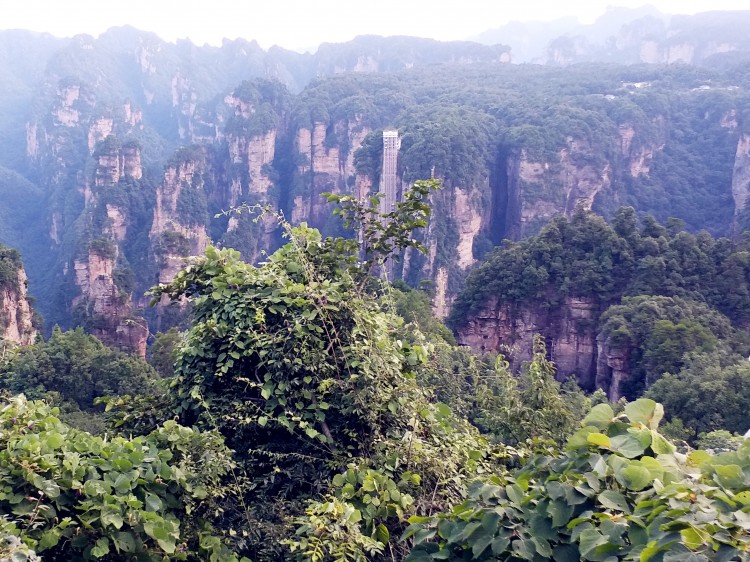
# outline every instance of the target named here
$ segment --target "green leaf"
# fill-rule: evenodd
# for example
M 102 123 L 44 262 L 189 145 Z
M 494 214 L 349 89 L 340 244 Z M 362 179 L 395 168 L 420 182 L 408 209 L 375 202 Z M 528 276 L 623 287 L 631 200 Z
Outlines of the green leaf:
M 171 537 L 163 539 L 156 539 L 158 544 L 162 550 L 168 554 L 174 553 L 176 546 L 174 539 L 173 540 Z
M 640 562 L 647 562 L 662 551 L 664 549 L 658 545 L 657 541 L 652 541 L 641 551 L 640 558 Z
M 269 381 L 264 386 L 261 392 L 261 396 L 265 399 L 268 400 L 272 395 L 276 386 L 273 383 Z
M 716 472 L 716 479 L 719 484 L 726 488 L 740 491 L 744 487 L 745 477 L 742 469 L 739 465 L 734 464 L 730 465 L 716 465 L 714 468 Z
M 593 407 L 589 413 L 584 419 L 582 423 L 583 426 L 592 425 L 602 430 L 607 428 L 614 418 L 614 412 L 610 405 L 605 403 L 601 403 Z
M 592 426 L 587 426 L 577 431 L 572 435 L 571 435 L 566 444 L 566 449 L 571 450 L 575 450 L 589 448 L 588 435 L 596 432 L 596 428 Z
M 687 457 L 687 465 L 695 467 L 699 467 L 712 459 L 712 455 L 705 451 L 700 450 L 696 450 L 689 453 Z
M 575 508 L 562 500 L 555 500 L 550 503 L 547 509 L 547 513 L 552 517 L 552 525 L 555 527 L 562 527 L 567 526 Z
M 298 273 L 303 270 L 303 268 L 299 263 L 292 261 L 288 261 L 285 266 L 287 272 L 292 273 Z
M 558 545 L 554 547 L 551 559 L 557 562 L 579 562 L 581 559 L 579 552 L 575 545 L 564 544 L 562 545 Z
M 386 526 L 382 523 L 377 526 L 376 532 L 376 537 L 375 537 L 378 541 L 384 545 L 387 545 L 390 539 L 390 534 Z
M 129 553 L 130 552 L 134 552 L 136 549 L 136 542 L 134 537 L 132 533 L 128 532 L 118 532 L 113 538 L 113 542 L 117 550 Z
M 505 488 L 507 496 L 510 500 L 518 506 L 520 506 L 524 498 L 523 490 L 516 484 L 511 485 L 507 485 Z
M 109 553 L 109 540 L 105 537 L 101 537 L 103 538 L 98 539 L 95 546 L 91 550 L 91 555 L 97 558 L 101 558 Z
M 642 455 L 645 451 L 645 447 L 638 438 L 637 436 L 631 433 L 624 433 L 626 434 L 616 435 L 610 439 L 610 446 L 611 450 L 618 452 L 627 458 L 634 458 Z
M 597 498 L 598 502 L 607 509 L 616 510 L 628 514 L 631 512 L 626 499 L 621 493 L 611 490 L 605 490 L 598 495 Z
M 61 532 L 59 528 L 55 527 L 48 530 L 43 533 L 37 547 L 37 551 L 41 552 L 57 545 L 61 537 Z
M 536 553 L 536 548 L 532 540 L 528 539 L 521 539 L 519 540 L 513 541 L 512 546 L 514 553 L 520 558 L 526 560 L 534 560 Z
M 499 536 L 494 538 L 491 544 L 491 548 L 492 552 L 496 557 L 500 557 L 499 555 L 507 552 L 508 547 L 510 544 L 510 539 L 505 536 Z
M 587 443 L 603 448 L 610 448 L 610 441 L 609 437 L 601 433 L 591 433 L 587 435 Z
M 111 509 L 103 509 L 101 515 L 101 521 L 104 526 L 110 525 L 114 527 L 119 530 L 124 523 L 123 519 L 119 512 L 115 511 Z
M 645 398 L 641 398 L 633 402 L 626 404 L 624 411 L 630 421 L 644 424 L 651 429 L 656 429 L 664 414 L 663 406 L 650 399 Z
M 51 432 L 46 435 L 45 440 L 48 447 L 52 449 L 57 449 L 61 447 L 65 443 L 65 439 L 60 433 L 56 432 Z
M 45 494 L 47 496 L 52 499 L 58 498 L 60 495 L 60 486 L 55 482 L 51 480 L 44 480 L 40 488 Z
M 690 527 L 682 530 L 680 534 L 681 534 L 683 541 L 686 546 L 692 550 L 696 550 L 701 547 L 704 543 L 704 541 L 700 534 L 694 529 L 694 528 Z
M 581 557 L 586 560 L 599 560 L 599 558 L 596 554 L 596 548 L 605 544 L 607 544 L 607 538 L 596 529 L 587 529 L 581 533 L 578 549 L 579 547 L 581 551 Z
M 629 489 L 637 491 L 643 489 L 652 482 L 650 471 L 639 464 L 631 463 L 629 465 L 623 468 L 620 472 L 615 474 L 616 478 L 625 486 Z
M 655 454 L 670 454 L 675 452 L 676 448 L 660 434 L 656 431 L 652 429 L 651 432 L 652 438 L 651 447 Z

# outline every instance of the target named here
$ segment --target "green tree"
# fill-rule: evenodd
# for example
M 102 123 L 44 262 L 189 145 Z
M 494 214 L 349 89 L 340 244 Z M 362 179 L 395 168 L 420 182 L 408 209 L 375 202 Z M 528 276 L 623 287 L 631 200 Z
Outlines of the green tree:
M 720 353 L 706 354 L 694 353 L 686 357 L 686 362 L 683 368 L 677 372 L 665 374 L 648 389 L 647 396 L 663 403 L 672 418 L 678 418 L 684 426 L 694 431 L 696 435 L 717 430 L 726 430 L 743 434 L 750 428 L 750 365 L 745 360 L 732 364 Z
M 237 251 L 209 249 L 166 286 L 155 288 L 154 297 L 190 298 L 194 322 L 181 345 L 164 416 L 176 415 L 181 423 L 219 431 L 236 454 L 241 485 L 224 507 L 226 519 L 254 532 L 238 542 L 245 553 L 262 560 L 282 556 L 281 540 L 302 559 L 313 560 L 343 552 L 357 560 L 371 549 L 400 549 L 395 541 L 408 516 L 459 500 L 463 492 L 463 475 L 487 469 L 487 443 L 469 423 L 455 416 L 447 405 L 434 403 L 417 382 L 417 371 L 426 360 L 428 351 L 417 336 L 412 344 L 394 337 L 402 330 L 403 320 L 381 309 L 380 284 L 368 273 L 398 248 L 419 247 L 410 232 L 423 224 L 427 209 L 422 199 L 435 183 L 427 181 L 412 188 L 412 195 L 387 216 L 389 223 L 376 225 L 376 209 L 344 198 L 342 214 L 361 228 L 372 257 L 359 263 L 357 245 L 350 240 L 322 238 L 319 231 L 302 226 L 288 231 L 288 243 L 257 267 L 241 262 Z M 141 417 L 138 411 L 126 415 L 125 423 Z M 299 539 L 288 539 L 296 526 Z
M 160 377 L 148 364 L 139 358 L 108 348 L 93 336 L 85 334 L 81 327 L 64 333 L 56 326 L 49 340 L 21 349 L 3 366 L 0 380 L 3 387 L 15 393 L 24 393 L 32 399 L 47 398 L 59 403 L 63 411 L 63 416 L 68 422 L 82 424 L 88 429 L 97 430 L 101 428 L 101 419 L 97 416 L 105 409 L 95 404 L 98 398 L 130 394 L 155 394 Z
M 532 438 L 550 439 L 561 444 L 585 414 L 580 408 L 587 408 L 587 403 L 577 386 L 563 389 L 554 377 L 555 367 L 546 357 L 546 349 L 543 338 L 537 334 L 534 339 L 532 360 L 523 364 L 518 378 L 510 370 L 510 366 L 501 355 L 497 357 L 494 368 L 479 376 L 475 388 L 475 408 L 472 418 L 478 426 L 503 443 L 514 445 L 522 443 Z

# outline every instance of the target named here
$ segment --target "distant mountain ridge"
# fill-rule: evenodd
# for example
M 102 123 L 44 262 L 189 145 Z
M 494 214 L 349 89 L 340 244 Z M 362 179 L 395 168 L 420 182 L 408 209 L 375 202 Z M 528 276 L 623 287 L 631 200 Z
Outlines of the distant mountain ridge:
M 472 39 L 487 45 L 495 43 L 510 44 L 512 62 L 564 65 L 585 62 L 614 62 L 624 64 L 647 63 L 676 63 L 701 64 L 708 63 L 714 56 L 729 53 L 750 53 L 750 37 L 747 32 L 750 25 L 750 11 L 705 12 L 693 15 L 668 15 L 651 6 L 644 6 L 636 9 L 612 7 L 592 24 L 583 24 L 573 17 L 549 21 L 512 22 L 498 28 L 485 31 Z

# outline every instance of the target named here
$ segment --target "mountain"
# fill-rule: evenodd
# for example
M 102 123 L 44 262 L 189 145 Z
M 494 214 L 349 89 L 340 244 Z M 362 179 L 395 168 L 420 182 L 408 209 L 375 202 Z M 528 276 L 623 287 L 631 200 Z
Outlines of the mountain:
M 584 62 L 614 62 L 623 64 L 652 63 L 670 64 L 677 63 L 712 65 L 718 60 L 750 55 L 750 42 L 745 31 L 750 21 L 750 12 L 744 11 L 705 12 L 690 16 L 664 14 L 649 5 L 635 9 L 611 7 L 592 24 L 582 24 L 574 18 L 564 18 L 548 22 L 513 22 L 498 28 L 486 31 L 473 39 L 484 44 L 504 43 L 512 46 L 510 55 L 514 63 L 528 62 L 557 65 L 566 65 Z
M 498 243 L 535 234 L 550 218 L 585 207 L 611 218 L 620 205 L 633 205 L 640 216 L 680 217 L 690 230 L 706 229 L 719 236 L 741 231 L 749 221 L 744 207 L 750 192 L 750 143 L 747 62 L 739 60 L 715 67 L 591 64 L 563 68 L 507 64 L 507 48 L 406 38 L 361 37 L 350 43 L 322 46 L 317 53 L 301 55 L 240 40 L 217 47 L 197 47 L 186 41 L 170 44 L 131 28 L 117 28 L 96 39 L 84 36 L 53 41 L 47 36 L 21 35 L 30 52 L 48 50 L 47 64 L 15 69 L 12 56 L 3 58 L 25 85 L 8 102 L 20 112 L 5 109 L 4 150 L 0 152 L 0 196 L 7 205 L 0 217 L 0 240 L 21 250 L 30 276 L 30 286 L 49 325 L 82 325 L 108 344 L 144 352 L 148 334 L 179 323 L 186 316 L 182 304 L 150 306 L 144 292 L 154 284 L 168 282 L 189 256 L 201 253 L 211 243 L 238 248 L 246 260 L 257 261 L 280 244 L 282 232 L 272 214 L 280 211 L 293 223 L 306 222 L 330 234 L 348 234 L 320 194 L 330 191 L 364 196 L 379 189 L 385 128 L 396 128 L 400 136 L 396 188 L 402 192 L 414 180 L 435 175 L 445 187 L 432 198 L 433 215 L 425 236 L 427 256 L 408 252 L 393 274 L 413 285 L 432 281 L 436 313 L 446 316 L 470 269 Z M 255 220 L 245 210 L 262 207 L 272 211 Z M 23 52 L 23 45 L 6 38 L 1 43 Z

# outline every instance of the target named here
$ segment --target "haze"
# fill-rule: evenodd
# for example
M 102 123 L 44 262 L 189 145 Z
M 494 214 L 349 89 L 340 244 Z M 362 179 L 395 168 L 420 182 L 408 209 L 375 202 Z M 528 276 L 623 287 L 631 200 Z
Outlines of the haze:
M 220 45 L 223 38 L 256 39 L 265 49 L 275 44 L 291 49 L 313 48 L 322 42 L 342 42 L 361 34 L 408 35 L 447 40 L 465 39 L 512 21 L 548 20 L 571 15 L 589 23 L 604 13 L 609 2 L 586 0 L 570 3 L 553 0 L 528 0 L 521 2 L 496 2 L 489 0 L 464 0 L 460 2 L 438 2 L 434 0 L 384 0 L 365 2 L 333 0 L 276 0 L 265 2 L 230 0 L 131 0 L 125 4 L 88 0 L 27 0 L 23 2 L 5 2 L 0 28 L 5 29 L 28 29 L 65 37 L 83 33 L 96 36 L 112 26 L 128 25 L 156 33 L 165 40 L 173 41 L 179 38 L 190 38 L 194 43 Z M 656 0 L 649 3 L 667 14 L 689 14 L 712 10 L 747 10 L 746 0 Z M 644 2 L 636 0 L 618 0 L 615 6 L 640 7 Z

